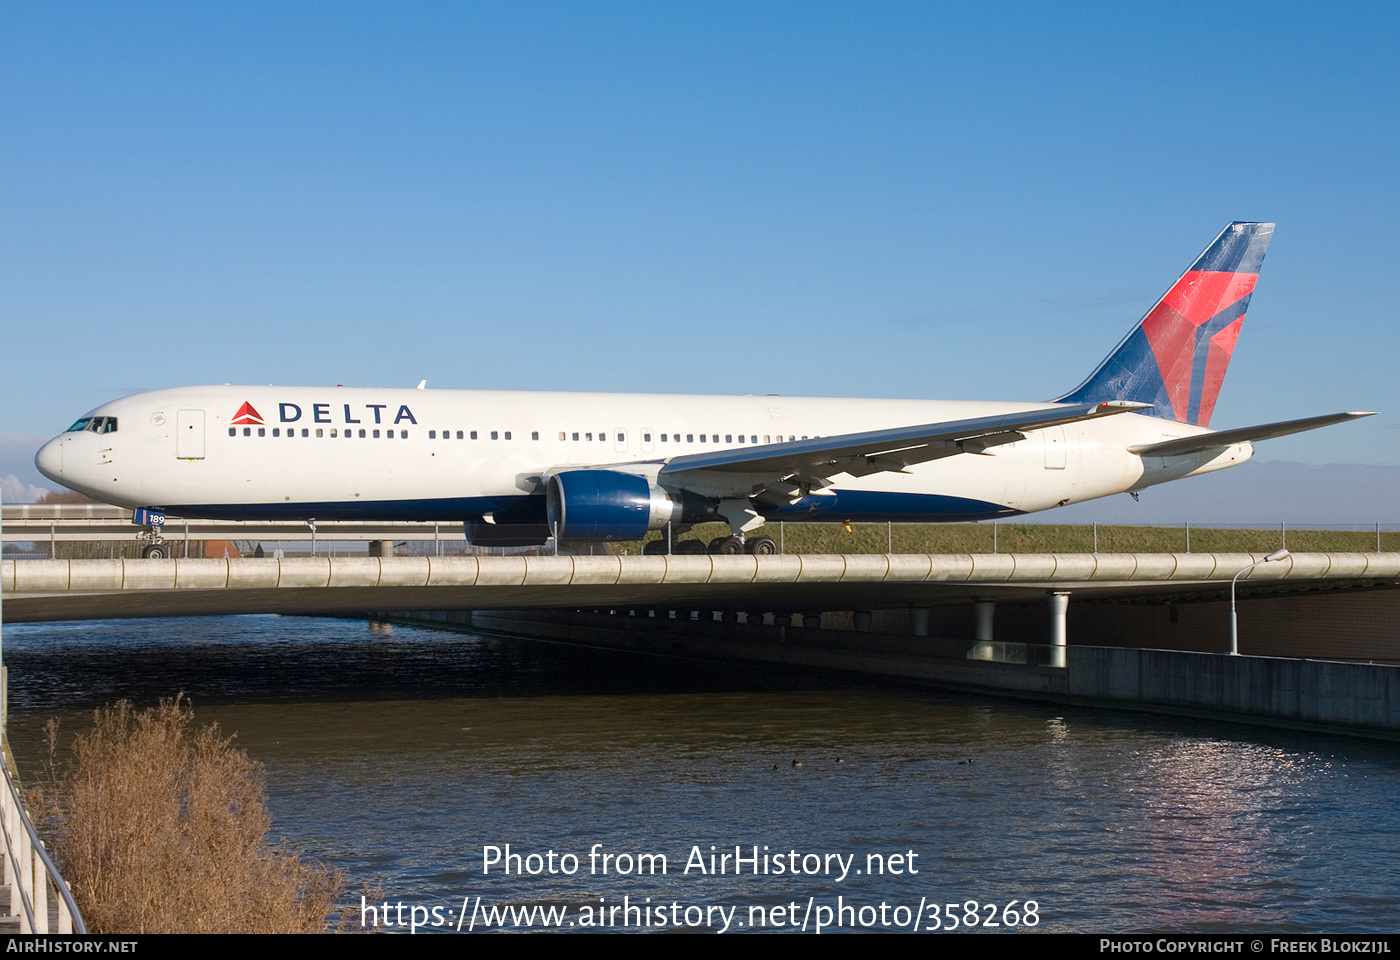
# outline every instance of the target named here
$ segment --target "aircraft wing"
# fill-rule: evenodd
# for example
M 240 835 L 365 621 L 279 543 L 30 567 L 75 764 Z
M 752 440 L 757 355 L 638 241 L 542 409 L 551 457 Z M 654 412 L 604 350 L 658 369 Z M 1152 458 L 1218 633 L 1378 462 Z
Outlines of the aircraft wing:
M 1329 415 L 1211 432 L 1189 437 L 1174 439 L 1147 444 L 1136 444 L 1128 447 L 1129 452 L 1142 456 L 1168 457 L 1190 454 L 1223 447 L 1240 442 L 1262 440 L 1302 432 L 1372 415 L 1375 412 L 1344 412 Z
M 859 477 L 880 472 L 901 472 L 910 465 L 959 454 L 984 454 L 991 447 L 1024 439 L 1027 431 L 1145 409 L 1150 404 L 1122 401 L 1059 405 L 990 416 L 724 450 L 678 456 L 663 464 L 658 478 L 692 489 L 714 486 L 733 486 L 735 481 L 752 480 L 751 485 L 781 496 L 795 496 L 830 486 L 829 477 L 844 473 Z

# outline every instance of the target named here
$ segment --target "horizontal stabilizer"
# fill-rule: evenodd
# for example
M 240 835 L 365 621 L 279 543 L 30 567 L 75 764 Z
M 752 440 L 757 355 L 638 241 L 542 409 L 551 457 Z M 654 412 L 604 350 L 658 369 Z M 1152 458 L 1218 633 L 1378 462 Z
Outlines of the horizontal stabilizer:
M 1136 444 L 1128 447 L 1129 452 L 1142 456 L 1164 457 L 1185 455 L 1220 448 L 1241 442 L 1263 440 L 1311 430 L 1351 420 L 1373 415 L 1373 412 L 1344 412 L 1335 414 L 1213 432 L 1148 444 Z

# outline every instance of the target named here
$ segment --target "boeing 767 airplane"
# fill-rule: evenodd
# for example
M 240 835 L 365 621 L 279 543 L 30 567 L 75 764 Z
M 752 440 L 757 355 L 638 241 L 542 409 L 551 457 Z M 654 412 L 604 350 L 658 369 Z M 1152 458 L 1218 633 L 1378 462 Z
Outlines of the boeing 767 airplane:
M 1220 431 L 1208 427 L 1274 225 L 1237 222 L 1229 224 L 1086 380 L 1061 398 L 1040 402 L 967 402 L 741 396 L 642 395 L 440 390 L 203 386 L 141 393 L 94 408 L 38 452 L 35 465 L 49 479 L 104 502 L 188 518 L 460 521 L 476 544 L 509 545 L 645 539 L 649 531 L 669 531 L 673 538 L 701 522 L 724 521 L 732 532 L 707 544 L 712 553 L 774 553 L 774 542 L 757 532 L 767 520 L 939 522 L 1004 518 L 1142 488 L 1243 463 L 1253 454 L 1252 442 L 1369 415 L 1350 412 Z M 671 550 L 703 552 L 703 542 L 672 540 Z

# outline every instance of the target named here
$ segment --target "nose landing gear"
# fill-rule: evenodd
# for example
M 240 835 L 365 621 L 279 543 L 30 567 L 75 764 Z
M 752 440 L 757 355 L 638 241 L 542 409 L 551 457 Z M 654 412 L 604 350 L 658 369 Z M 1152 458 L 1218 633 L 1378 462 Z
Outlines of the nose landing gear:
M 164 511 L 158 508 L 146 508 L 133 511 L 132 523 L 143 526 L 142 531 L 137 534 L 137 541 L 147 543 L 140 551 L 143 559 L 169 559 L 174 555 L 170 545 L 161 535 L 165 520 Z

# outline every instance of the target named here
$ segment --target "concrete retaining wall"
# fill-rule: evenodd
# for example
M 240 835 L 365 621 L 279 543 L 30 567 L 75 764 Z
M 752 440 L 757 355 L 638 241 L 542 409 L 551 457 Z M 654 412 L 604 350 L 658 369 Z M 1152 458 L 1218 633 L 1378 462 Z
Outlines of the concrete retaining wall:
M 987 652 L 972 639 L 913 637 L 903 634 L 660 619 L 637 616 L 545 611 L 477 611 L 463 628 L 655 655 L 765 663 L 921 683 L 949 688 L 1094 706 L 1210 717 L 1386 739 L 1400 739 L 1400 666 L 1129 648 L 1070 646 L 1065 668 L 969 659 Z M 443 622 L 438 616 L 420 613 L 394 615 L 421 623 Z M 1008 644 L 1022 661 L 1033 645 Z
M 1400 667 L 1312 660 L 1222 655 L 1143 649 L 1074 647 L 1069 652 L 1067 693 L 1073 698 L 1085 701 L 1115 701 L 1174 708 L 1185 711 L 1243 715 L 1278 722 L 1400 732 Z

